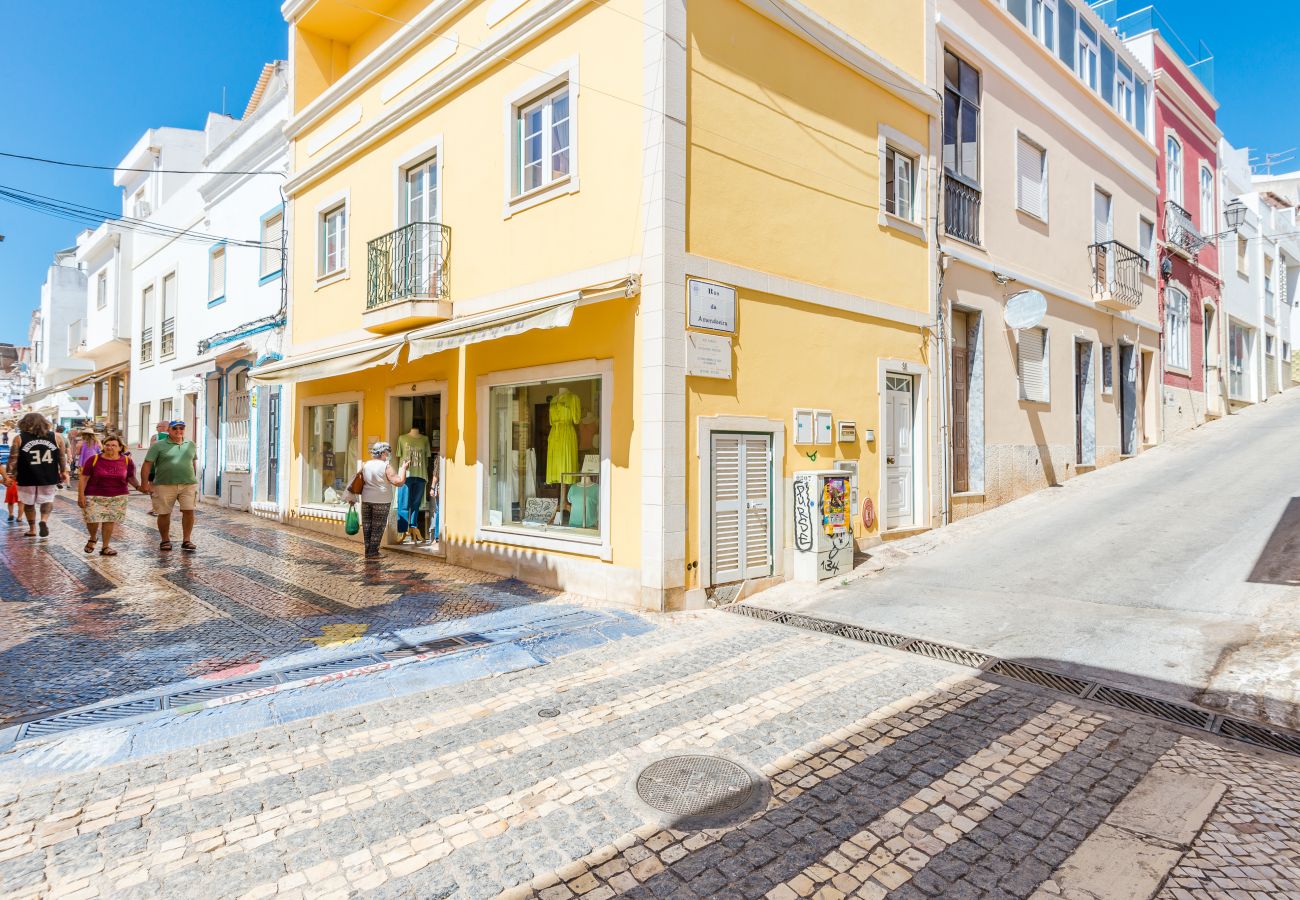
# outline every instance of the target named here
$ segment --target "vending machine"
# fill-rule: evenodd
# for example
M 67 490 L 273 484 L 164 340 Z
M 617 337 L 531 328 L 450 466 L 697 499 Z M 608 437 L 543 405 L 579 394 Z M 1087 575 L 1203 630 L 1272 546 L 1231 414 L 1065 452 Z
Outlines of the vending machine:
M 794 477 L 794 577 L 796 581 L 813 582 L 848 574 L 853 567 L 854 544 L 852 531 L 851 474 L 840 469 L 797 472 Z

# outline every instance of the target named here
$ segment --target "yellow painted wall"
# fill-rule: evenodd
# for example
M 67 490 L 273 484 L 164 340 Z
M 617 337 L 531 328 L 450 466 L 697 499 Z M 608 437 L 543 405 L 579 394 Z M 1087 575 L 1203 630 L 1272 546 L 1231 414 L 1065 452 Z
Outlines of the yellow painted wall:
M 862 528 L 858 510 L 854 510 L 854 537 L 870 539 L 879 534 L 881 453 L 883 444 L 878 360 L 897 359 L 928 365 L 925 333 L 919 329 L 814 306 L 770 294 L 741 289 L 737 301 L 737 332 L 733 347 L 733 381 L 693 377 L 687 378 L 688 562 L 700 559 L 700 466 L 708 464 L 708 448 L 699 448 L 698 418 L 708 416 L 756 416 L 785 422 L 786 436 L 783 484 L 773 489 L 784 490 L 784 484 L 798 471 L 832 468 L 837 459 L 859 460 L 859 496 L 870 496 L 877 509 L 877 523 L 869 532 Z M 812 446 L 794 445 L 792 414 L 795 406 L 832 410 L 835 421 L 850 420 L 857 422 L 858 440 L 854 443 Z M 774 523 L 777 553 L 785 546 L 786 521 Z M 700 585 L 699 569 L 688 570 L 688 588 Z M 875 430 L 875 442 L 864 440 L 867 429 Z M 916 510 L 917 522 L 925 519 L 925 510 Z M 815 462 L 804 454 L 816 450 Z
M 688 251 L 918 310 L 928 310 L 928 251 L 924 241 L 878 225 L 879 195 L 878 128 L 883 123 L 923 144 L 928 144 L 928 116 L 735 0 L 691 4 L 688 20 L 689 62 Z M 902 38 L 890 30 L 871 36 L 873 48 L 892 47 Z
M 642 138 L 642 30 L 638 22 L 599 7 L 585 7 L 561 29 L 510 55 L 517 63 L 503 62 L 438 106 L 296 194 L 293 232 L 295 305 L 312 313 L 294 316 L 294 342 L 311 345 L 360 329 L 365 300 L 366 242 L 398 227 L 396 167 L 416 147 L 441 136 L 443 142 L 442 221 L 452 229 L 449 271 L 452 303 L 637 255 L 640 251 Z M 582 86 L 577 99 L 577 175 L 581 189 L 505 218 L 507 169 L 510 157 L 506 127 L 507 98 L 520 87 L 576 57 Z M 472 51 L 462 47 L 457 56 L 385 104 L 380 93 L 382 77 L 340 102 L 339 108 L 362 105 L 363 121 L 313 156 L 306 151 L 312 135 L 330 121 L 328 117 L 296 137 L 295 160 L 300 173 L 469 57 Z M 324 197 L 350 191 L 348 254 L 350 277 L 318 290 L 316 282 L 317 209 Z M 445 28 L 472 45 L 489 40 L 483 21 L 485 4 L 477 4 Z
M 902 2 L 886 2 L 882 0 L 804 0 L 805 6 L 917 79 L 925 80 L 924 62 L 927 28 L 925 0 L 906 0 Z
M 614 565 L 637 568 L 640 557 L 640 438 L 629 410 L 635 408 L 640 376 L 634 363 L 637 299 L 606 301 L 577 309 L 569 327 L 531 332 L 433 355 L 393 368 L 378 368 L 297 385 L 295 400 L 299 410 L 315 398 L 355 391 L 365 392 L 360 433 L 363 441 L 374 435 L 395 443 L 394 423 L 390 426 L 387 389 L 424 381 L 446 381 L 446 427 L 441 440 L 447 463 L 444 487 L 446 501 L 445 540 L 457 543 L 472 543 L 480 504 L 475 467 L 478 461 L 477 378 L 493 372 L 586 359 L 613 359 L 611 443 L 611 546 Z M 295 410 L 289 508 L 296 511 L 302 496 L 304 417 Z M 362 447 L 362 458 L 368 458 L 368 447 Z

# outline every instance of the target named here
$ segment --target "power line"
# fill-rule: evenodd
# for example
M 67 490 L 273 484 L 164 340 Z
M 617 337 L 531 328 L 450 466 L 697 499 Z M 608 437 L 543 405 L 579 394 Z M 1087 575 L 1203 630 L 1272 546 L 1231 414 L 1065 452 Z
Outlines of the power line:
M 162 169 L 122 167 L 74 162 L 0 151 L 0 157 L 66 167 L 104 171 L 171 174 L 204 175 L 271 175 L 287 178 L 287 173 L 270 170 L 257 171 L 215 170 L 208 169 L 194 170 Z

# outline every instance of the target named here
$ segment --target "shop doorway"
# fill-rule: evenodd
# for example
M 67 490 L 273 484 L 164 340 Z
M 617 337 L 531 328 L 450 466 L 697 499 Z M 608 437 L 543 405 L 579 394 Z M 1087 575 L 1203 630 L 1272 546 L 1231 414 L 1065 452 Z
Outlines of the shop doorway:
M 1092 342 L 1075 340 L 1075 369 L 1076 449 L 1076 464 L 1080 466 L 1095 466 L 1096 429 L 1095 416 L 1095 395 L 1092 365 Z
M 711 518 L 711 584 L 716 585 L 769 576 L 773 573 L 772 520 L 772 435 L 765 433 L 731 433 L 719 432 L 712 435 L 711 458 L 712 511 Z
M 1139 437 L 1140 414 L 1139 410 L 1138 371 L 1139 361 L 1137 348 L 1129 344 L 1121 344 L 1119 348 L 1120 352 L 1120 395 L 1121 455 L 1128 456 L 1136 453 Z
M 885 428 L 887 528 L 906 527 L 914 525 L 915 495 L 913 450 L 914 420 L 914 380 L 912 376 L 886 372 Z
M 968 317 L 965 312 L 954 310 L 952 317 L 952 337 L 953 341 L 951 369 L 952 377 L 952 454 L 953 492 L 964 493 L 970 490 L 969 406 L 970 386 L 969 382 Z
M 408 462 L 407 483 L 396 489 L 387 544 L 443 556 L 442 539 L 444 524 L 444 482 L 443 437 L 445 417 L 445 392 L 441 386 L 414 384 L 397 393 L 390 393 L 389 432 L 387 439 L 393 448 L 392 463 L 396 469 L 404 462 Z

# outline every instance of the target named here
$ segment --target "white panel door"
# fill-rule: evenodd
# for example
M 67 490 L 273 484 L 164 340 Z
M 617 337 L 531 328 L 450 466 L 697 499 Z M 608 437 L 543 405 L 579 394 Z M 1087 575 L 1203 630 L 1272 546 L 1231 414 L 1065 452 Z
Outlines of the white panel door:
M 711 466 L 712 476 L 712 584 L 720 584 L 770 575 L 772 571 L 771 482 L 771 436 L 764 434 L 714 434 L 712 440 Z
M 913 380 L 911 376 L 886 374 L 886 503 L 888 527 L 913 525 L 914 508 L 913 499 L 914 492 L 913 439 L 914 424 Z

